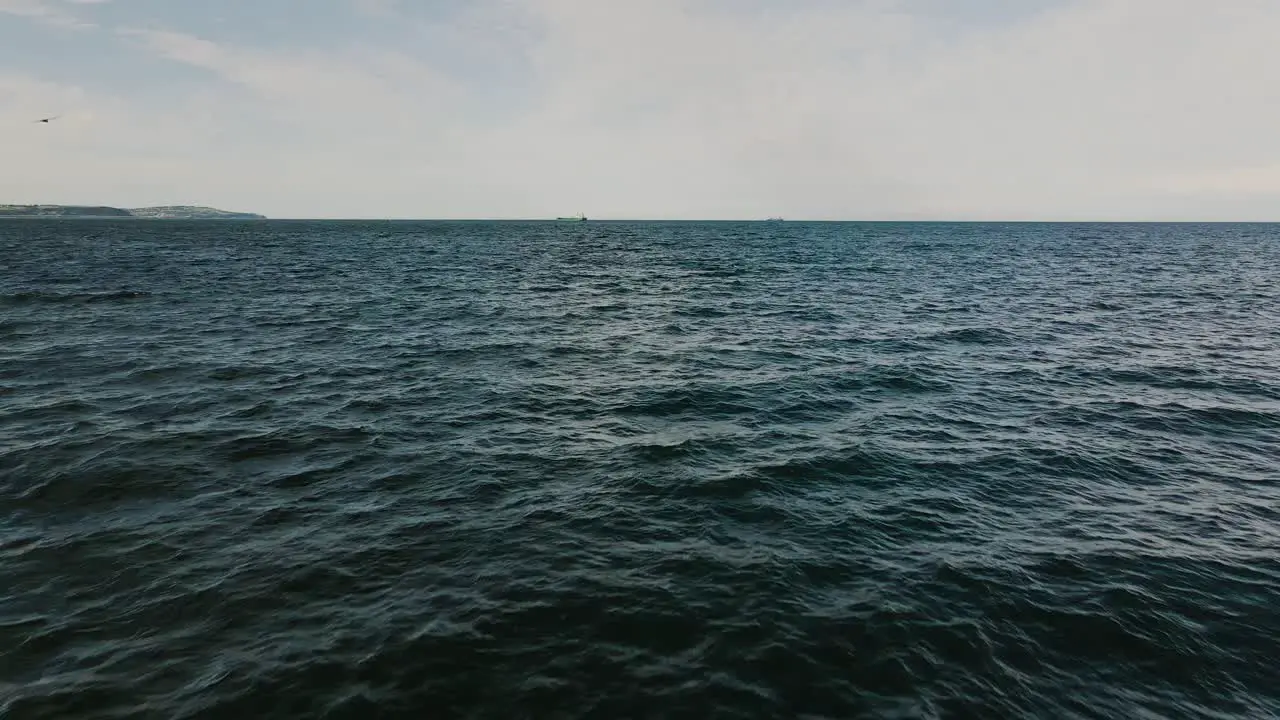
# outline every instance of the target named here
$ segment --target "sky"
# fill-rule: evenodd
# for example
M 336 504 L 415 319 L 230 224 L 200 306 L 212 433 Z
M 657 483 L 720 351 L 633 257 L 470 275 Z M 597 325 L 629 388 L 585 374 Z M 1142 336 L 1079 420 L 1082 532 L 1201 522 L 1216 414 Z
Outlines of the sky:
M 0 202 L 114 205 L 194 204 L 298 218 L 541 218 L 582 212 L 598 218 L 938 220 L 1280 220 L 1280 0 L 305 0 L 0 0 Z

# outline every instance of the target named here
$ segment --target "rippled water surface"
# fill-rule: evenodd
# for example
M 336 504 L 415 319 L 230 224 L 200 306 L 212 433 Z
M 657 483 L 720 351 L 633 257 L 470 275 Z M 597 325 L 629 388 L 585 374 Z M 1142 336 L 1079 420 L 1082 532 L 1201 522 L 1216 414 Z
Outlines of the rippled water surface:
M 1280 712 L 1280 225 L 393 223 L 54 221 L 0 222 L 0 716 L 7 718 L 1261 718 Z

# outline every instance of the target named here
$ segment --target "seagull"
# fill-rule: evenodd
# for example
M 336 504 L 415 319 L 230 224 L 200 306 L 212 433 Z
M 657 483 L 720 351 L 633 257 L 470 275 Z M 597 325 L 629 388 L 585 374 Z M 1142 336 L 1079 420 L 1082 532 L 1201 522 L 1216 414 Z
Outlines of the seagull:
M 33 122 L 36 123 L 42 123 L 47 124 L 54 120 L 59 118 L 61 116 L 51 116 L 53 117 L 43 118 Z

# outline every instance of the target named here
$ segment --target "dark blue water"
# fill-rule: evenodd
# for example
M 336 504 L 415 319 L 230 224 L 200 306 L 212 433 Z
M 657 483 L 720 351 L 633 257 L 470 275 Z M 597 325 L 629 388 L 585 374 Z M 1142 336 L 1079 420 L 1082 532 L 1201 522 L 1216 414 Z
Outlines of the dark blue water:
M 1280 712 L 1280 225 L 397 223 L 34 221 L 0 222 L 0 718 L 1261 718 Z

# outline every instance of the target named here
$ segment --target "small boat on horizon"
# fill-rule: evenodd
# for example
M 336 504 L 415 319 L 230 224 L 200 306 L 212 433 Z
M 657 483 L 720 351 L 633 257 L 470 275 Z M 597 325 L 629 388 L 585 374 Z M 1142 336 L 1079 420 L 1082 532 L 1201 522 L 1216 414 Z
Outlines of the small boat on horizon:
M 584 222 L 588 219 L 584 214 L 580 213 L 580 215 L 575 217 L 558 217 L 557 220 L 560 221 L 569 221 Z

